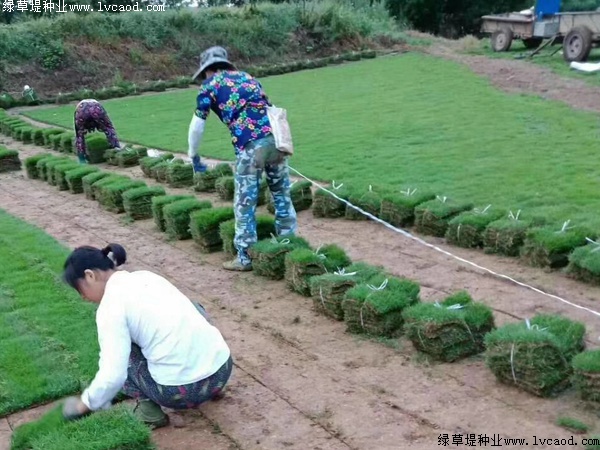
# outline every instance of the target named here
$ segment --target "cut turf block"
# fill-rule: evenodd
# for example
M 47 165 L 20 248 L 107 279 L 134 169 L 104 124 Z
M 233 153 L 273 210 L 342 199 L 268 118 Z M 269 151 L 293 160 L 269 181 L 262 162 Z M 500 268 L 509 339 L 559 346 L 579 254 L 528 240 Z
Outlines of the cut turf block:
M 384 274 L 375 276 L 367 283 L 360 284 L 346 292 L 342 305 L 347 332 L 353 333 L 384 337 L 397 337 L 402 335 L 404 322 L 403 311 L 419 302 L 420 286 L 416 282 L 406 279 L 388 276 Z
M 167 183 L 170 187 L 176 188 L 180 188 L 193 186 L 194 182 L 193 180 L 194 176 L 194 172 L 192 164 L 171 164 L 167 169 L 166 177 Z
M 93 198 L 97 201 L 102 205 L 104 202 L 104 188 L 109 185 L 115 182 L 128 181 L 131 179 L 127 176 L 114 174 L 111 173 L 108 177 L 103 178 L 93 183 L 91 187 Z
M 486 351 L 485 356 L 486 364 L 499 382 L 515 386 L 527 392 L 542 397 L 552 396 L 566 389 L 570 384 L 570 377 L 572 373 L 571 359 L 584 349 L 585 325 L 560 316 L 546 315 L 539 315 L 527 322 L 511 323 L 497 329 L 486 335 L 485 339 Z
M 217 179 L 226 176 L 233 176 L 233 171 L 230 165 L 226 163 L 221 163 L 216 165 L 213 169 L 210 169 L 203 173 L 196 173 L 194 176 L 194 190 L 197 192 L 215 192 L 215 183 Z
M 285 275 L 285 255 L 289 252 L 298 248 L 310 249 L 310 245 L 305 239 L 295 236 L 281 236 L 260 240 L 249 249 L 249 254 L 252 260 L 253 266 L 253 274 L 275 280 L 283 280 Z
M 159 230 L 163 232 L 167 229 L 165 227 L 164 210 L 163 212 L 165 206 L 180 200 L 188 199 L 192 199 L 196 198 L 192 195 L 165 195 L 163 196 L 157 196 L 152 198 L 151 202 L 151 206 L 153 218 L 156 226 Z
M 479 303 L 475 303 L 467 292 L 462 291 L 448 297 L 442 303 L 420 303 L 406 309 L 403 313 L 406 334 L 418 351 L 428 354 L 435 360 L 445 362 L 453 362 L 485 351 L 484 336 L 495 329 L 493 311 L 486 305 Z
M 319 218 L 340 218 L 345 216 L 346 208 L 347 204 L 337 199 L 327 192 L 322 189 L 318 189 L 314 194 L 313 207 L 313 216 Z M 345 186 L 341 185 L 337 189 L 330 187 L 327 189 L 333 192 L 339 197 L 347 201 L 351 193 Z
M 167 173 L 170 163 L 167 161 L 162 161 L 152 166 L 151 171 L 152 177 L 158 182 L 162 183 L 166 183 L 167 179 Z
M 20 140 L 24 143 L 32 143 L 33 139 L 33 135 L 32 137 L 34 131 L 33 127 L 29 126 L 28 127 L 24 127 L 21 129 Z
M 159 163 L 167 161 L 173 159 L 174 156 L 171 154 L 166 154 L 157 157 L 147 156 L 140 159 L 140 166 L 144 175 L 148 178 L 155 178 L 152 168 Z
M 444 237 L 448 228 L 449 221 L 462 212 L 472 209 L 473 203 L 453 201 L 444 197 L 439 197 L 433 200 L 418 205 L 415 209 L 415 229 L 422 234 L 437 237 Z
M 117 166 L 118 164 L 116 157 L 117 153 L 117 149 L 109 149 L 105 151 L 104 156 L 105 162 L 109 165 L 113 166 Z
M 572 360 L 573 373 L 572 378 L 572 382 L 580 398 L 587 402 L 594 403 L 597 407 L 600 402 L 600 349 L 587 350 L 574 356 Z
M 21 425 L 15 429 L 11 439 L 11 450 L 137 450 L 151 450 L 156 447 L 152 445 L 150 428 L 138 419 L 127 405 L 119 405 L 105 411 L 100 411 L 76 421 L 65 421 L 62 416 L 62 405 L 58 405 L 42 416 L 39 420 Z
M 58 152 L 62 151 L 61 150 L 61 140 L 64 133 L 59 133 L 61 134 L 56 134 L 52 135 L 49 137 L 50 145 L 49 147 Z
M 36 128 L 38 129 L 35 129 L 33 134 L 32 137 L 33 142 L 35 145 L 42 146 L 44 145 L 44 129 L 40 128 Z
M 105 151 L 111 148 L 109 143 L 104 133 L 93 133 L 86 136 L 85 139 L 88 156 L 89 164 L 97 164 L 105 162 Z
M 122 168 L 130 167 L 135 166 L 139 164 L 141 158 L 145 157 L 147 150 L 130 148 L 127 148 L 120 151 L 116 152 L 114 158 L 115 164 Z
M 377 190 L 372 190 L 370 189 L 365 192 L 352 192 L 347 200 L 352 204 L 366 212 L 378 217 L 381 210 L 382 194 Z M 345 220 L 369 220 L 369 218 L 361 212 L 346 204 L 345 215 Z
M 316 250 L 301 248 L 288 253 L 285 257 L 285 278 L 287 285 L 291 290 L 300 294 L 306 297 L 310 297 L 310 278 L 316 276 L 342 269 L 348 266 L 352 263 L 344 250 L 335 244 L 331 244 L 320 247 Z
M 87 199 L 91 200 L 95 200 L 95 193 L 93 187 L 95 183 L 102 179 L 107 178 L 112 175 L 110 172 L 97 171 L 97 172 L 86 175 L 82 178 L 82 184 L 83 190 Z
M 62 156 L 55 159 L 46 163 L 46 171 L 45 169 L 46 177 L 46 182 L 54 187 L 56 184 L 55 174 L 54 170 L 56 166 L 61 165 L 67 162 L 73 162 L 73 160 L 65 156 Z
M 381 210 L 379 214 L 380 218 L 394 226 L 399 227 L 408 227 L 413 225 L 415 220 L 415 208 L 421 204 L 436 199 L 434 192 L 421 191 L 417 188 L 408 188 L 398 193 L 387 193 L 382 196 L 381 205 Z
M 67 183 L 70 191 L 73 194 L 79 194 L 84 192 L 83 187 L 83 178 L 89 174 L 99 172 L 99 168 L 87 165 L 75 168 L 66 172 L 65 177 Z
M 39 159 L 36 164 L 36 169 L 38 177 L 41 181 L 47 181 L 47 164 L 60 158 L 54 155 L 50 155 L 47 157 Z M 66 158 L 62 157 L 63 161 Z
M 30 179 L 39 179 L 39 173 L 37 167 L 37 163 L 41 160 L 48 157 L 53 156 L 49 153 L 42 153 L 26 158 L 24 162 L 25 167 L 27 176 Z
M 211 209 L 212 205 L 210 201 L 201 201 L 194 198 L 181 200 L 168 204 L 163 208 L 163 212 L 165 221 L 165 231 L 170 239 L 184 240 L 192 238 L 190 227 L 190 217 L 193 212 L 201 210 Z
M 4 172 L 19 171 L 22 165 L 19 157 L 19 153 L 14 150 L 9 150 L 1 146 L 0 147 L 0 173 Z
M 60 148 L 62 152 L 70 154 L 75 153 L 75 148 L 76 136 L 74 132 L 67 131 L 59 136 L 61 136 L 60 143 Z
M 449 221 L 449 225 L 445 237 L 448 243 L 454 245 L 465 248 L 479 248 L 483 247 L 483 236 L 488 225 L 504 216 L 506 214 L 504 210 L 496 209 L 490 205 L 484 208 L 475 208 L 474 210 L 461 213 Z
M 235 229 L 235 219 L 232 219 L 220 224 L 219 232 L 223 245 L 223 251 L 232 255 L 236 255 L 237 251 L 234 245 Z M 256 224 L 257 240 L 262 240 L 275 234 L 275 222 L 272 217 L 263 215 L 256 215 Z
M 128 217 L 133 220 L 141 220 L 153 218 L 152 207 L 152 198 L 166 195 L 165 189 L 159 186 L 157 187 L 143 187 L 127 190 L 123 195 L 123 207 Z
M 227 207 L 220 207 L 197 211 L 193 212 L 190 217 L 190 227 L 193 240 L 199 246 L 201 253 L 209 253 L 218 251 L 222 249 L 223 242 L 220 236 L 220 224 L 234 218 L 235 216 L 233 208 Z
M 218 195 L 221 199 L 226 201 L 233 200 L 234 196 L 235 184 L 233 176 L 224 176 L 217 179 L 215 183 L 215 189 Z
M 73 161 L 68 161 L 54 167 L 54 184 L 58 189 L 60 191 L 64 191 L 69 190 L 69 186 L 66 177 L 66 172 L 77 168 L 81 165 L 77 162 Z
M 569 256 L 569 263 L 567 267 L 567 274 L 571 277 L 580 281 L 596 285 L 600 285 L 600 245 L 594 241 L 592 241 L 587 245 L 576 248 Z
M 99 189 L 100 198 L 99 199 L 101 205 L 108 211 L 118 214 L 125 212 L 123 201 L 123 196 L 128 190 L 147 186 L 142 180 L 124 179 L 123 180 L 114 182 L 100 188 Z
M 568 221 L 561 227 L 543 227 L 530 229 L 527 233 L 521 255 L 524 262 L 531 266 L 555 269 L 567 266 L 569 261 L 569 254 L 576 248 L 587 244 L 586 238 L 595 239 L 596 237 L 594 233 L 582 227 L 568 227 Z
M 65 130 L 63 129 L 53 128 L 43 129 L 43 145 L 46 147 L 51 148 L 51 144 L 50 137 L 57 134 L 61 134 L 65 132 Z
M 313 301 L 313 305 L 315 310 L 337 320 L 343 320 L 344 316 L 344 312 L 342 306 L 342 302 L 347 291 L 358 284 L 367 282 L 374 277 L 384 273 L 384 268 L 373 266 L 363 263 L 354 263 L 344 269 L 330 273 L 312 277 L 310 280 L 310 290 Z
M 485 252 L 491 254 L 500 254 L 506 256 L 515 257 L 519 255 L 529 229 L 534 226 L 539 226 L 543 224 L 543 219 L 520 218 L 520 211 L 515 214 L 511 212 L 504 218 L 490 223 L 483 234 L 483 243 Z

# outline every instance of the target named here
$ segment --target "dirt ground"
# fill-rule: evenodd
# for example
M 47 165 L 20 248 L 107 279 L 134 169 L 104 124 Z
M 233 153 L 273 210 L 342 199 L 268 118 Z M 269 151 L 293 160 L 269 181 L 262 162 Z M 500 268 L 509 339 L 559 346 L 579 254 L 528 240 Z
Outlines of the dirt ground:
M 268 281 L 249 273 L 228 273 L 219 267 L 226 257 L 223 253 L 205 255 L 198 252 L 192 241 L 169 242 L 150 220 L 128 224 L 120 216 L 106 212 L 83 196 L 59 191 L 43 182 L 26 179 L 23 172 L 0 176 L 0 206 L 10 213 L 40 227 L 70 247 L 86 244 L 100 246 L 112 241 L 124 244 L 130 257 L 127 270 L 148 269 L 163 274 L 190 296 L 205 304 L 230 345 L 236 365 L 228 394 L 223 400 L 205 405 L 199 411 L 174 414 L 175 424 L 153 434 L 160 450 L 192 448 L 229 449 L 315 449 L 398 450 L 438 448 L 439 434 L 470 434 L 528 439 L 529 446 L 508 445 L 504 448 L 532 448 L 533 436 L 570 439 L 572 433 L 553 424 L 560 415 L 577 418 L 593 427 L 592 432 L 600 432 L 597 416 L 569 391 L 554 399 L 541 399 L 496 382 L 480 356 L 452 364 L 435 364 L 418 355 L 406 339 L 383 342 L 364 339 L 345 333 L 345 325 L 314 313 L 311 300 L 289 292 L 284 283 Z M 588 348 L 597 347 L 600 330 L 599 317 L 490 275 L 432 250 L 372 222 L 314 219 L 310 210 L 299 214 L 300 233 L 314 245 L 336 243 L 342 246 L 353 260 L 383 265 L 393 274 L 411 278 L 421 283 L 423 300 L 439 299 L 462 288 L 494 309 L 497 325 L 532 317 L 538 313 L 558 313 L 586 324 Z M 600 289 L 574 281 L 561 274 L 526 267 L 514 260 L 448 246 L 428 236 L 425 240 L 466 259 L 597 311 Z M 14 415 L 0 422 L 0 450 L 6 450 L 11 428 L 40 414 L 43 408 Z M 21 152 L 22 159 L 45 150 L 0 136 L 0 142 Z M 511 80 L 518 80 L 538 67 L 520 67 L 525 62 L 493 61 L 518 74 Z M 119 169 L 107 165 L 106 169 L 142 178 L 140 168 Z M 561 79 L 552 74 L 560 91 Z M 201 195 L 205 198 L 218 202 L 214 196 Z M 552 84 L 550 75 L 543 83 Z M 541 449 L 558 447 L 537 445 Z M 461 444 L 452 448 L 470 448 Z

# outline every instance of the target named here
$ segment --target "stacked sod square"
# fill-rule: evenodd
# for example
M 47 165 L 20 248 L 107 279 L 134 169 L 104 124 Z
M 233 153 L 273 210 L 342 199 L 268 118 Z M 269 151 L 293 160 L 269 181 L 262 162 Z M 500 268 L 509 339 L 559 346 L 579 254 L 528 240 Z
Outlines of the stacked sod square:
M 313 216 L 319 218 L 341 218 L 345 216 L 346 209 L 347 205 L 321 188 L 314 193 L 313 206 Z M 328 190 L 334 192 L 336 196 L 347 201 L 352 193 L 346 186 L 342 185 L 329 187 Z
M 194 190 L 197 192 L 215 192 L 215 183 L 219 178 L 227 176 L 233 176 L 233 171 L 230 165 L 226 163 L 217 164 L 213 169 L 206 170 L 206 172 L 194 174 Z
M 583 227 L 574 226 L 569 228 L 567 221 L 561 226 L 559 225 L 534 228 L 528 230 L 524 243 L 521 254 L 523 261 L 534 267 L 555 269 L 567 266 L 569 262 L 569 255 L 578 247 L 585 245 L 588 239 L 596 239 L 596 233 Z
M 394 226 L 399 227 L 404 227 L 413 226 L 415 219 L 415 208 L 421 204 L 432 200 L 436 197 L 434 193 L 425 191 L 421 191 L 417 188 L 406 187 L 405 189 L 397 193 L 386 193 L 382 196 L 381 203 L 380 218 Z
M 19 157 L 19 153 L 14 150 L 10 150 L 0 145 L 0 173 L 4 172 L 8 172 L 17 171 L 21 170 L 21 161 Z
M 235 231 L 235 219 L 231 219 L 220 224 L 219 230 L 219 234 L 223 244 L 223 251 L 232 255 L 237 253 L 234 243 Z M 272 235 L 276 232 L 275 227 L 275 222 L 272 217 L 264 215 L 256 215 L 256 224 L 257 240 L 262 240 Z
M 166 193 L 163 187 L 150 187 L 144 186 L 137 188 L 131 189 L 123 193 L 123 206 L 127 217 L 133 220 L 141 220 L 153 218 L 152 207 L 152 200 L 154 197 L 165 196 Z
M 298 248 L 310 249 L 310 245 L 305 239 L 295 236 L 282 236 L 278 237 L 273 237 L 260 240 L 249 249 L 249 254 L 252 259 L 253 265 L 253 274 L 273 280 L 283 280 L 285 275 L 285 258 L 286 254 Z
M 192 237 L 202 253 L 210 253 L 218 251 L 222 249 L 223 243 L 220 232 L 220 228 L 222 223 L 232 220 L 235 216 L 233 208 L 229 207 L 220 207 L 204 210 L 196 211 L 191 214 L 190 219 L 190 226 Z
M 194 198 L 190 199 L 179 200 L 172 203 L 168 204 L 163 208 L 163 212 L 165 221 L 165 231 L 170 239 L 183 240 L 192 239 L 192 233 L 190 228 L 191 218 L 191 214 L 196 211 L 202 210 L 211 209 L 212 205 L 210 201 L 201 201 Z
M 415 227 L 417 231 L 425 235 L 437 237 L 444 237 L 449 227 L 449 221 L 459 214 L 473 208 L 472 204 L 468 202 L 462 202 L 438 196 L 436 199 L 425 202 L 415 207 Z
M 474 210 L 461 213 L 449 221 L 447 230 L 445 236 L 447 242 L 453 245 L 466 248 L 479 248 L 483 247 L 483 236 L 488 225 L 504 216 L 506 213 L 502 210 L 493 208 L 491 204 L 483 208 L 475 208 Z
M 36 155 L 26 158 L 24 162 L 27 176 L 30 179 L 39 179 L 40 177 L 37 166 L 37 163 L 41 160 L 48 157 L 53 156 L 49 153 L 41 153 Z
M 158 230 L 164 232 L 166 231 L 165 224 L 164 211 L 164 207 L 172 203 L 180 200 L 195 199 L 194 195 L 164 195 L 162 196 L 157 196 L 152 198 L 151 203 L 151 208 L 154 221 L 156 226 Z

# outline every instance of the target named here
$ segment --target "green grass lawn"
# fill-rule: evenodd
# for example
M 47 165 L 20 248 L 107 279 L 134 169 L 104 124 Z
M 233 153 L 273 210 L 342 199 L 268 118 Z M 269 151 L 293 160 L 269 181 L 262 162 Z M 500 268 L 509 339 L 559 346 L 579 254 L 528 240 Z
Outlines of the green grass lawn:
M 0 417 L 38 403 L 55 399 L 79 391 L 85 383 L 89 383 L 97 370 L 98 350 L 95 321 L 95 308 L 81 300 L 76 293 L 61 282 L 60 275 L 68 250 L 42 231 L 0 210 L 0 303 Z
M 600 228 L 598 185 L 600 181 L 600 166 L 596 163 L 599 116 L 572 110 L 564 105 L 529 96 L 510 96 L 499 91 L 461 65 L 424 55 L 410 54 L 263 79 L 263 84 L 274 103 L 288 108 L 297 154 L 290 160 L 293 167 L 319 180 L 342 182 L 351 187 L 365 189 L 370 184 L 396 190 L 407 186 L 434 190 L 440 195 L 482 206 L 486 204 L 544 215 L 558 223 L 571 219 L 571 225 L 585 225 Z M 188 127 L 195 105 L 195 89 L 150 96 L 104 101 L 122 139 L 174 151 L 186 152 Z M 232 160 L 233 152 L 225 126 L 211 116 L 200 152 L 203 156 Z M 32 118 L 68 127 L 72 127 L 73 105 L 30 112 Z

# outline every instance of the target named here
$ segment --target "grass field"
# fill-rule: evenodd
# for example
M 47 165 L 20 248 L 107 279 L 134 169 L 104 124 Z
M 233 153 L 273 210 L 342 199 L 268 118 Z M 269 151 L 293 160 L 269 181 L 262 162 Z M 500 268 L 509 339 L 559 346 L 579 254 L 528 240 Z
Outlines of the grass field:
M 288 109 L 297 152 L 290 163 L 297 169 L 319 180 L 342 182 L 351 187 L 366 189 L 369 184 L 396 190 L 407 186 L 434 190 L 440 195 L 482 206 L 486 204 L 544 215 L 560 224 L 570 219 L 572 225 L 586 225 L 600 229 L 600 198 L 596 195 L 600 172 L 595 162 L 599 121 L 596 115 L 574 111 L 564 105 L 526 96 L 510 96 L 499 91 L 461 65 L 427 56 L 409 54 L 263 79 L 263 83 L 273 102 Z M 186 152 L 188 127 L 195 105 L 195 89 L 104 102 L 122 138 L 145 145 Z M 226 128 L 211 116 L 200 152 L 203 156 L 232 160 L 233 152 Z M 73 105 L 28 112 L 32 118 L 72 128 Z
M 63 246 L 40 230 L 17 219 L 0 210 L 0 245 L 3 249 L 0 253 L 0 417 L 38 403 L 53 400 L 80 390 L 83 384 L 90 382 L 97 368 L 98 349 L 95 321 L 95 308 L 81 300 L 74 291 L 60 281 L 60 272 L 68 251 Z

